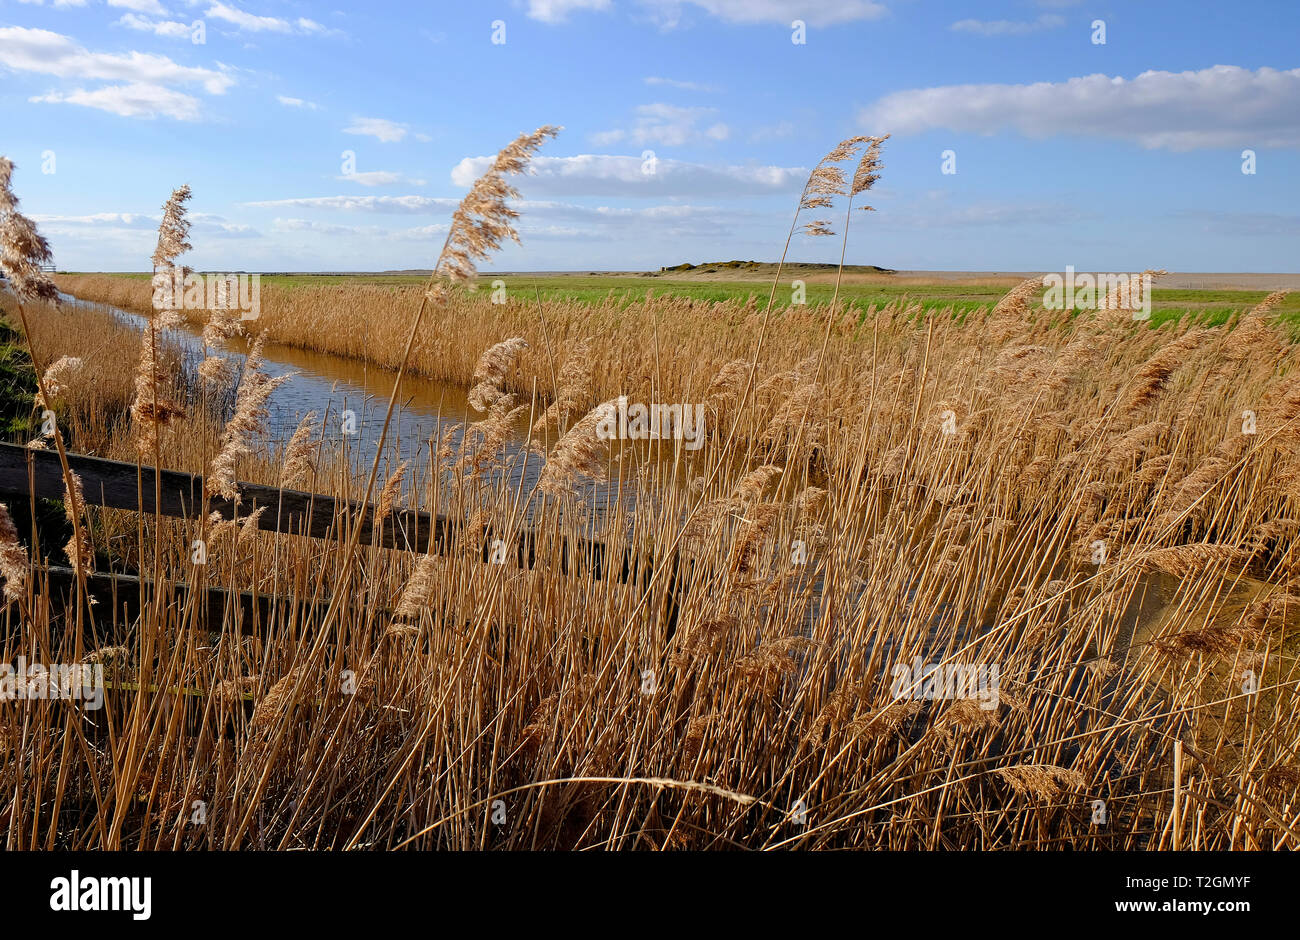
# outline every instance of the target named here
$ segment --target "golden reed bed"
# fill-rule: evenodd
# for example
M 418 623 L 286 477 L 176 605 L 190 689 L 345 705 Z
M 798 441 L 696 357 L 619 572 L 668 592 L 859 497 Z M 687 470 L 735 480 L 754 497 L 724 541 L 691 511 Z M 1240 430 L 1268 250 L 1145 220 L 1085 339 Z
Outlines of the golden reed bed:
M 340 442 L 311 424 L 286 455 L 257 440 L 258 373 L 234 378 L 238 433 L 158 392 L 165 369 L 100 359 L 69 386 L 60 427 L 80 421 L 118 452 L 138 443 L 141 421 L 93 422 L 124 380 L 156 433 L 142 457 L 202 471 L 228 451 L 225 476 L 274 482 L 290 462 L 298 485 L 431 509 L 473 522 L 448 554 L 420 557 L 337 541 L 81 514 L 95 562 L 124 556 L 165 583 L 194 579 L 330 601 L 329 609 L 299 607 L 245 638 L 161 597 L 123 637 L 98 650 L 42 601 L 38 574 L 10 552 L 4 574 L 22 582 L 8 611 L 4 659 L 98 660 L 145 691 L 111 695 L 92 729 L 74 709 L 42 703 L 0 710 L 0 823 L 8 846 L 207 848 L 507 848 L 1292 849 L 1300 835 L 1296 642 L 1300 395 L 1297 349 L 1269 320 L 1275 297 L 1223 328 L 1135 323 L 1124 311 L 1100 310 L 1065 321 L 1040 307 L 1032 283 L 965 320 L 890 306 L 859 317 L 831 306 L 777 316 L 764 309 L 657 299 L 627 308 L 490 301 L 455 289 L 439 290 L 411 331 L 416 295 L 367 289 L 264 292 L 261 328 L 282 342 L 312 331 L 340 352 L 388 358 L 428 374 L 473 386 L 487 413 L 465 445 L 435 439 L 426 466 L 407 468 L 409 489 L 345 471 Z M 588 531 L 592 480 L 636 481 L 635 498 L 600 518 L 598 537 L 656 560 L 634 583 L 575 577 L 561 571 L 558 544 Z M 641 401 L 704 403 L 709 439 L 700 449 L 599 439 L 600 407 L 621 392 Z M 537 491 L 508 486 L 493 471 L 527 453 L 503 446 L 521 406 L 550 462 Z M 481 531 L 517 533 L 528 509 L 539 536 L 534 566 L 482 563 Z M 68 354 L 68 330 L 41 327 L 69 314 L 26 302 L 37 363 Z M 925 665 L 997 678 L 981 697 L 924 678 Z M 848 197 L 852 183 L 824 175 L 802 202 Z M 189 561 L 194 538 L 213 546 L 202 572 Z M 147 341 L 165 362 L 165 331 L 159 322 Z M 844 159 L 879 147 L 850 141 Z M 77 609 L 88 632 L 103 614 Z

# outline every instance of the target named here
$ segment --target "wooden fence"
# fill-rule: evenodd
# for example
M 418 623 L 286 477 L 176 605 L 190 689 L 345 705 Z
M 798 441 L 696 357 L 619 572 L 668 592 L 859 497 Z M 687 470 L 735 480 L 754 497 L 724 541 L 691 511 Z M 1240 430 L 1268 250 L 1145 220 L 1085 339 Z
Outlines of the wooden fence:
M 239 481 L 239 517 L 247 519 L 259 507 L 266 507 L 255 521 L 259 529 L 313 538 L 341 538 L 359 525 L 358 544 L 422 553 L 446 554 L 464 522 L 412 509 L 393 509 L 379 516 L 375 506 L 318 494 Z M 80 477 L 87 505 L 195 520 L 204 512 L 203 476 L 83 455 L 68 454 L 69 468 Z M 63 500 L 65 488 L 59 457 L 53 451 L 0 443 L 0 496 Z M 219 623 L 232 602 L 245 614 L 242 623 L 264 619 L 274 607 L 294 600 L 208 587 L 205 601 L 211 623 Z M 116 610 L 137 608 L 142 593 L 151 585 L 134 574 L 89 574 L 88 587 L 92 597 Z M 583 573 L 598 580 L 607 577 L 606 546 L 601 542 L 563 540 L 560 546 L 560 572 L 566 574 Z M 653 570 L 653 558 L 641 557 L 630 547 L 623 551 L 613 573 L 620 582 L 644 582 Z M 514 558 L 519 567 L 531 567 L 536 561 L 537 534 L 527 528 L 513 537 Z M 66 594 L 76 584 L 73 570 L 51 565 L 44 569 L 51 587 Z M 227 520 L 237 517 L 234 502 L 211 495 L 205 509 Z M 481 561 L 488 563 L 498 538 L 486 527 L 481 533 Z M 183 598 L 190 588 L 181 582 L 171 589 Z M 674 556 L 671 577 L 675 586 L 680 573 Z M 676 603 L 669 611 L 670 626 L 676 623 Z

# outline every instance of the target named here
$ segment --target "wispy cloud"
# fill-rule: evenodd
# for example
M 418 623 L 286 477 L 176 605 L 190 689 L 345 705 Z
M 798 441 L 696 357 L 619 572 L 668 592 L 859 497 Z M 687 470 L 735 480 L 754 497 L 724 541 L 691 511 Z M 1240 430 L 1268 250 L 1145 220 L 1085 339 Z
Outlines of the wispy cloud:
M 149 32 L 161 37 L 181 39 L 189 39 L 192 34 L 193 25 L 184 22 L 171 20 L 152 20 L 134 13 L 127 13 L 118 20 L 118 24 L 138 31 Z
M 579 205 L 565 202 L 523 200 L 512 203 L 521 214 L 520 232 L 528 240 L 549 240 L 603 242 L 650 238 L 712 238 L 733 233 L 739 226 L 752 224 L 761 217 L 747 210 L 730 210 L 705 205 L 663 205 L 635 208 Z M 416 227 L 391 228 L 375 225 L 355 225 L 295 217 L 276 217 L 271 226 L 273 231 L 397 240 L 426 239 L 446 233 L 447 223 L 438 223 Z
M 729 234 L 740 219 L 757 218 L 755 214 L 747 210 L 728 209 L 707 205 L 669 204 L 635 208 L 579 205 L 567 202 L 522 200 L 515 204 L 522 214 L 521 234 L 534 237 L 572 237 L 589 240 L 599 237 L 662 235 L 685 237 L 711 237 Z
M 1066 21 L 1064 17 L 1058 14 L 1044 14 L 1031 21 L 994 20 L 988 21 L 973 19 L 965 19 L 952 23 L 949 29 L 959 32 L 966 32 L 989 37 L 1015 35 L 1025 35 L 1045 30 L 1059 28 L 1065 25 Z
M 709 165 L 660 158 L 649 167 L 639 156 L 587 155 L 565 157 L 536 157 L 532 163 L 533 173 L 520 184 L 528 195 L 569 196 L 611 196 L 660 198 L 704 195 L 714 197 L 798 193 L 809 171 L 801 167 Z M 481 156 L 462 159 L 451 171 L 451 180 L 456 186 L 467 187 L 487 169 L 493 157 Z
M 787 26 L 795 19 L 800 19 L 812 26 L 818 27 L 879 18 L 887 12 L 887 6 L 875 0 L 818 0 L 814 3 L 803 0 L 639 0 L 643 6 L 651 9 L 660 25 L 671 27 L 677 25 L 685 7 L 696 7 L 724 21 L 743 24 L 764 23 L 778 23 Z
M 164 16 L 168 13 L 158 0 L 107 0 L 107 6 L 130 10 L 137 12 L 159 16 Z
M 357 135 L 373 136 L 382 142 L 399 142 L 404 139 L 409 130 L 409 125 L 399 123 L 382 118 L 356 117 L 342 132 Z
M 601 131 L 591 135 L 592 142 L 602 147 L 626 141 L 635 144 L 660 144 L 666 146 L 679 146 L 696 141 L 725 141 L 730 135 L 729 125 L 719 122 L 709 123 L 709 119 L 717 113 L 717 109 L 708 107 L 683 107 L 661 103 L 638 105 L 632 128 Z
M 43 95 L 30 97 L 29 101 L 37 103 L 63 103 L 83 106 L 126 117 L 150 119 L 164 117 L 185 121 L 194 121 L 200 117 L 200 101 L 193 96 L 158 85 L 145 83 L 105 86 L 91 90 L 79 88 L 68 91 L 54 91 Z
M 1098 74 L 1052 83 L 959 85 L 901 91 L 886 96 L 860 114 L 867 130 L 909 134 L 937 128 L 984 134 L 1010 129 L 1031 137 L 1083 135 L 1131 140 L 1144 147 L 1185 151 L 1199 148 L 1249 146 L 1300 147 L 1300 69 L 1281 71 L 1270 68 L 1250 69 L 1219 65 L 1193 72 L 1147 71 L 1130 80 Z
M 373 212 L 391 214 L 410 214 L 440 212 L 454 209 L 459 203 L 458 199 L 410 195 L 400 196 L 373 196 L 339 195 L 335 196 L 301 197 L 245 202 L 243 206 L 261 208 L 286 208 L 363 212 Z
M 78 216 L 60 215 L 37 215 L 32 218 L 48 232 L 67 233 L 101 232 L 106 230 L 155 232 L 161 217 L 155 213 L 103 212 Z M 246 224 L 231 222 L 222 216 L 209 213 L 194 212 L 189 216 L 194 232 L 217 237 L 244 238 L 260 235 L 255 228 Z
M 241 31 L 258 33 L 263 32 L 286 34 L 298 33 L 323 35 L 341 33 L 310 19 L 300 17 L 294 20 L 270 16 L 254 14 L 221 2 L 215 2 L 205 12 L 206 17 L 228 23 Z
M 158 223 L 158 217 L 142 213 L 104 212 L 78 216 L 56 215 L 34 215 L 32 220 L 43 225 L 85 226 L 114 225 L 147 229 L 156 228 Z
M 611 0 L 528 0 L 527 13 L 529 17 L 543 22 L 552 23 L 563 22 L 573 11 L 603 11 L 611 9 Z
M 426 180 L 412 178 L 396 171 L 366 171 L 339 175 L 334 178 L 340 181 L 352 182 L 365 186 L 370 186 L 404 184 L 419 186 L 428 185 Z
M 228 72 L 181 65 L 165 56 L 134 51 L 123 54 L 90 52 L 70 37 L 46 30 L 17 27 L 0 28 L 0 64 L 15 70 L 45 74 L 66 78 L 120 80 L 136 83 L 165 84 L 200 84 L 210 94 L 221 94 L 236 82 Z
M 309 110 L 319 110 L 319 105 L 313 102 L 300 98 L 282 95 L 277 95 L 277 101 L 285 107 L 299 108 Z
M 425 241 L 436 236 L 445 235 L 449 228 L 448 223 L 438 223 L 422 226 L 397 229 L 389 229 L 379 226 L 357 226 L 323 222 L 298 218 L 275 218 L 272 223 L 272 231 L 283 233 L 307 233 L 334 237 L 339 236 L 401 240 Z
M 718 88 L 710 85 L 656 76 L 650 76 L 643 79 L 645 84 L 653 86 L 666 86 L 681 90 L 711 93 L 718 92 Z

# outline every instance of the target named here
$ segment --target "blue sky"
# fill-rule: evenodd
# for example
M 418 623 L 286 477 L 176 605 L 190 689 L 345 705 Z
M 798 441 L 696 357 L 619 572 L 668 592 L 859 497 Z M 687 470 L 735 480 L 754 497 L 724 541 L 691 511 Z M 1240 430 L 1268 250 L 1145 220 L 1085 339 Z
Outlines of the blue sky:
M 339 4 L 334 0 L 0 0 L 0 150 L 19 165 L 14 187 L 49 238 L 63 270 L 145 270 L 161 204 L 176 184 L 193 186 L 193 267 L 211 270 L 379 270 L 431 267 L 450 212 L 483 160 L 519 133 L 550 122 L 566 128 L 520 185 L 523 247 L 510 247 L 490 268 L 505 270 L 640 270 L 687 261 L 778 258 L 806 173 L 839 139 L 857 133 L 891 133 L 870 213 L 855 213 L 847 260 L 907 269 L 1297 271 L 1300 241 L 1300 6 L 1288 0 L 1232 3 L 1180 0 L 500 0 L 496 2 Z M 791 254 L 796 260 L 838 260 L 838 240 L 796 237 Z M 1255 173 L 1242 173 L 1245 149 L 1255 151 Z M 794 20 L 804 21 L 805 43 L 792 42 Z M 644 152 L 654 151 L 654 174 L 642 173 Z M 942 172 L 947 150 L 954 152 L 956 173 Z M 1104 21 L 1105 44 L 1094 43 L 1096 20 Z M 494 21 L 504 21 L 504 42 L 494 43 Z

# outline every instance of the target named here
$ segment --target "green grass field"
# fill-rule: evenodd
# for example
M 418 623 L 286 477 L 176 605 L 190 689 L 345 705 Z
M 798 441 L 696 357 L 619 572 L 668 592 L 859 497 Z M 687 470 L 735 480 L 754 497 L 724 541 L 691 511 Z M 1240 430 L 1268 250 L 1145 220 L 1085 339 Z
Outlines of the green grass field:
M 706 302 L 753 298 L 765 304 L 772 283 L 757 277 L 731 280 L 669 274 L 482 274 L 479 289 L 490 289 L 493 281 L 500 278 L 513 296 L 539 296 L 545 300 L 569 299 L 590 303 L 608 300 L 624 305 L 641 299 L 650 291 L 657 295 L 669 294 Z M 847 283 L 840 286 L 840 299 L 863 309 L 897 300 L 920 302 L 925 310 L 951 308 L 960 316 L 994 304 L 1007 292 L 1008 286 L 996 283 L 966 282 L 918 284 L 911 281 L 895 285 L 879 282 L 888 276 L 877 276 L 869 283 Z M 1160 289 L 1154 288 L 1151 323 L 1156 325 L 1191 314 L 1206 325 L 1221 325 L 1234 313 L 1250 309 L 1268 294 L 1261 290 Z M 420 273 L 389 274 L 263 274 L 263 287 L 317 287 L 364 285 L 387 287 L 419 286 L 428 278 Z M 806 284 L 806 302 L 812 306 L 829 302 L 834 292 L 834 283 L 825 283 L 827 271 L 815 272 L 819 282 Z M 1300 333 L 1300 291 L 1289 295 L 1276 311 L 1278 318 Z M 778 307 L 788 306 L 792 297 L 791 279 L 784 275 L 774 298 Z M 116 276 L 147 279 L 147 274 L 128 273 Z

